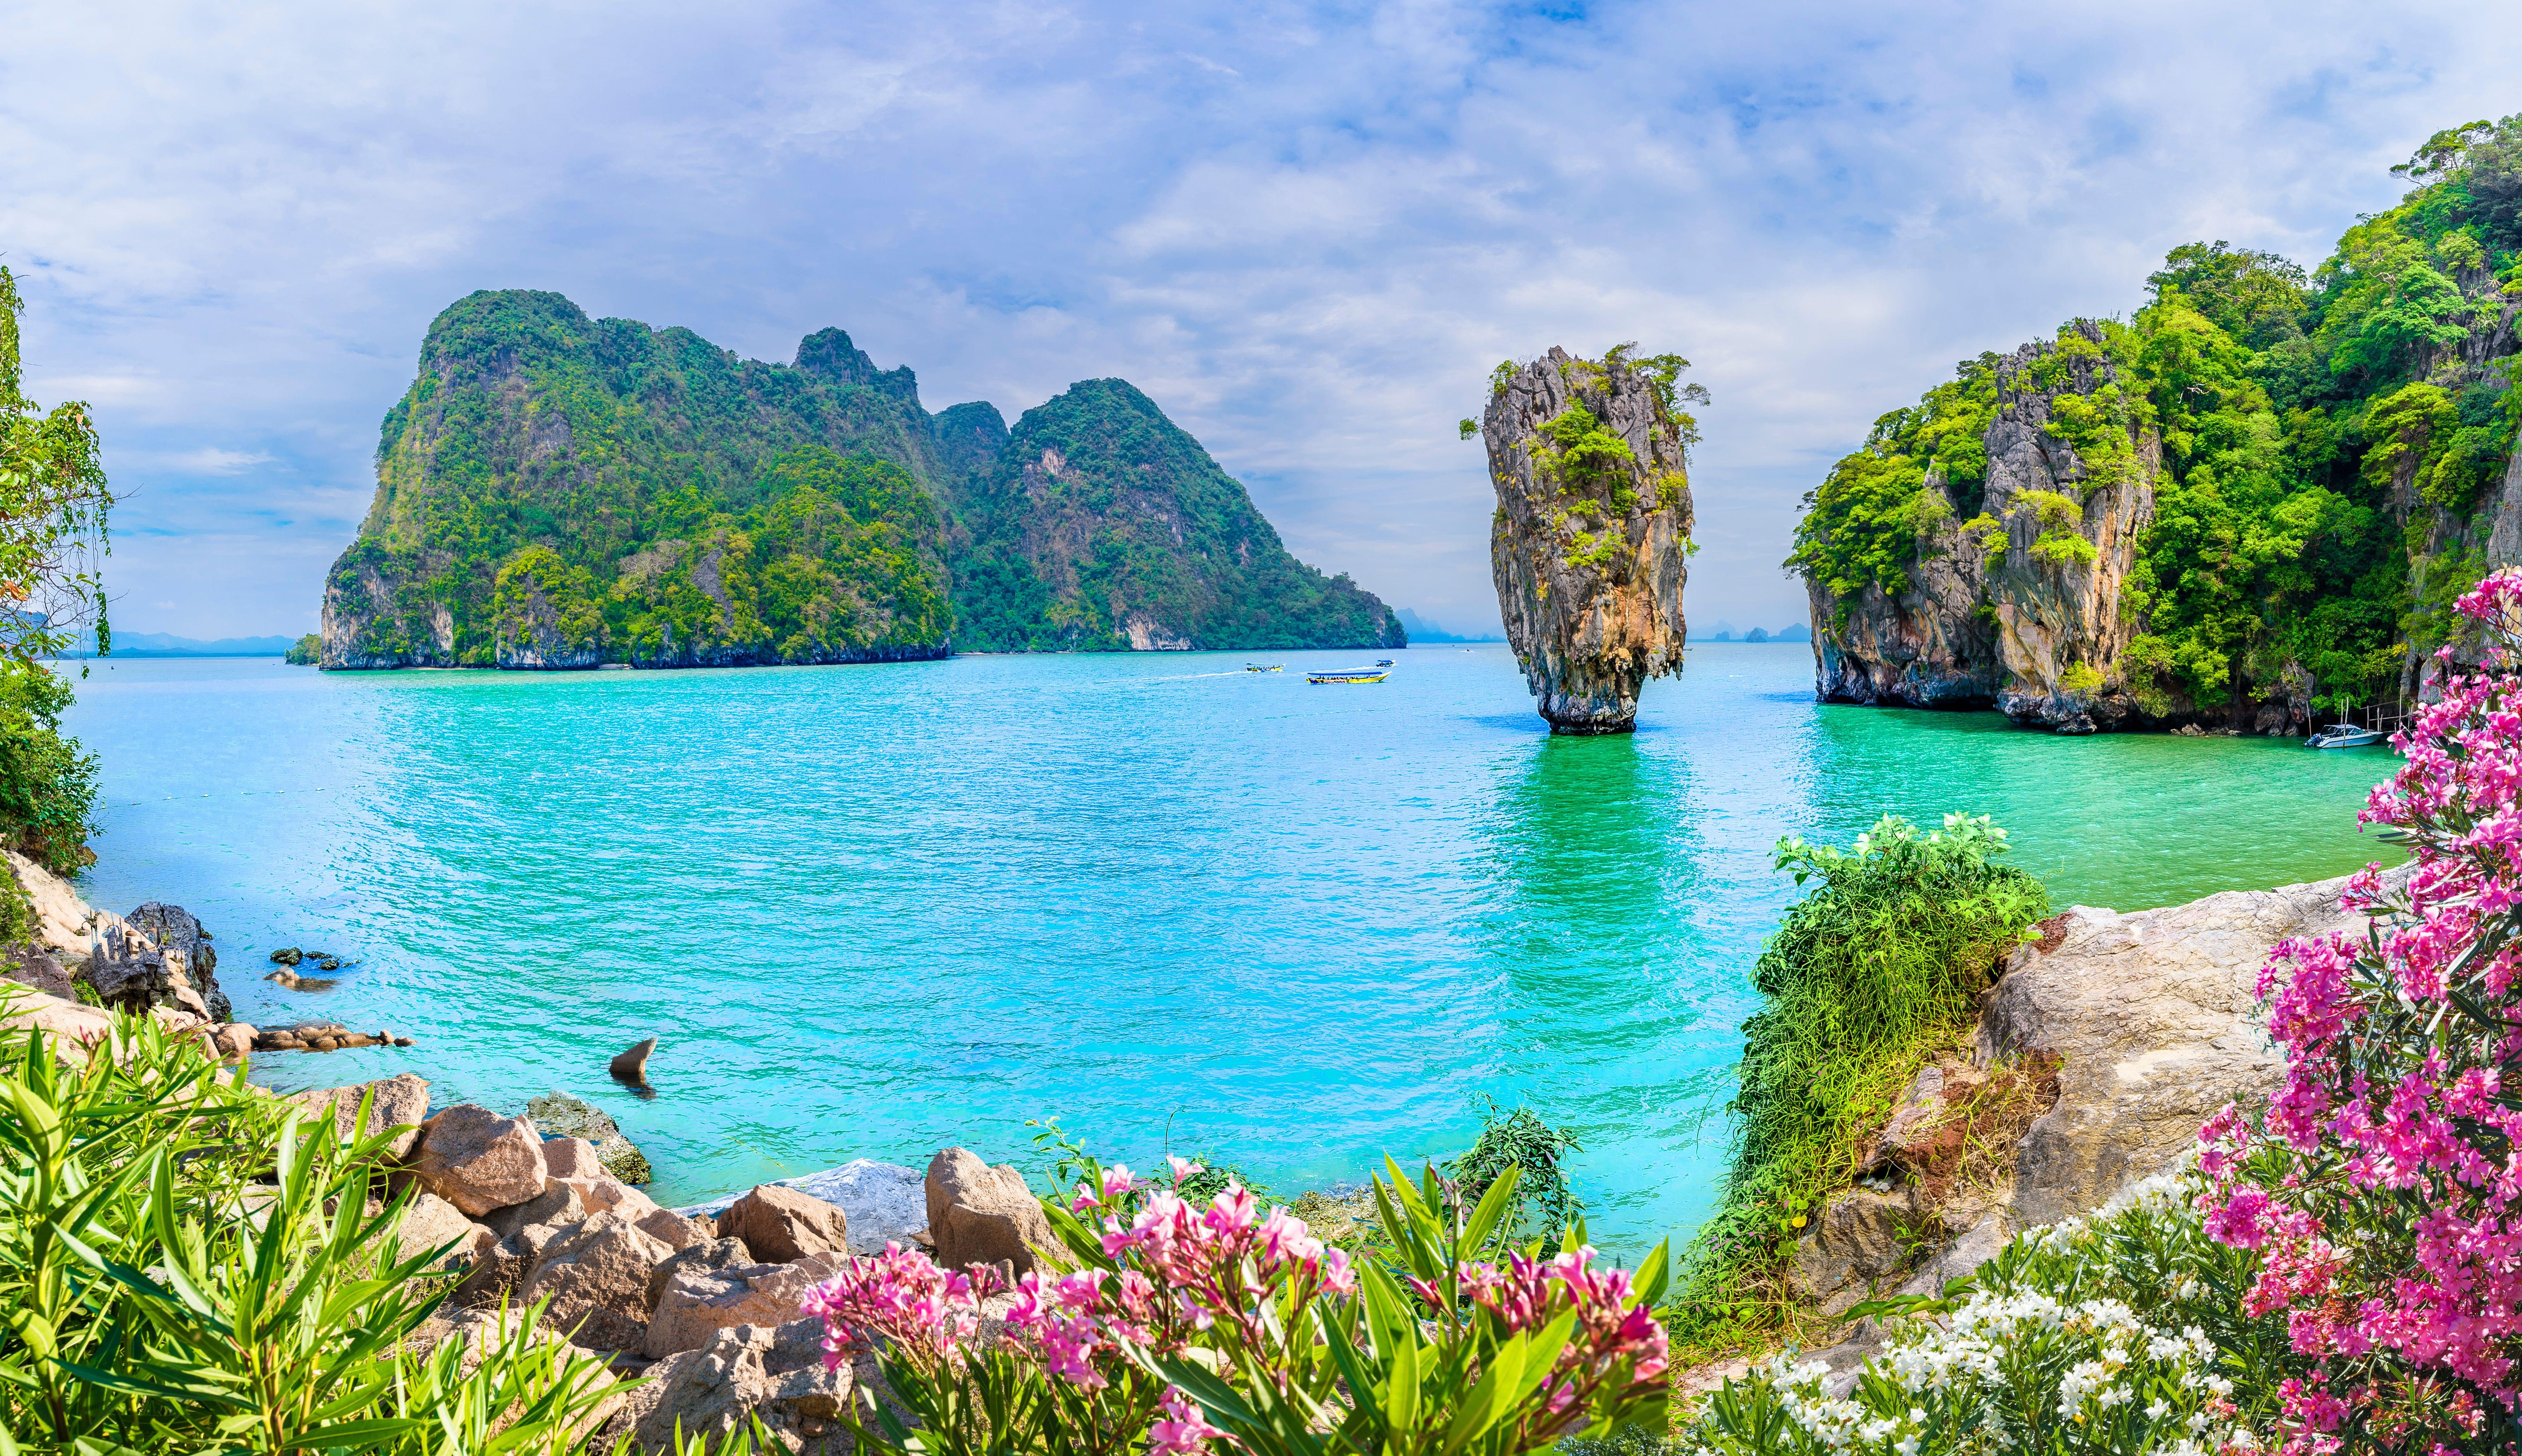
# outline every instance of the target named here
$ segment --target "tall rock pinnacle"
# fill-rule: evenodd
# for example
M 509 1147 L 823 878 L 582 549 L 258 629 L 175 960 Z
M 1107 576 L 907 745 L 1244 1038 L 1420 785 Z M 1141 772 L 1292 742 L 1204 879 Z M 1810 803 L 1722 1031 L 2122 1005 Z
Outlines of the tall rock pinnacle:
M 1638 694 L 1645 680 L 1680 672 L 1685 635 L 1682 595 L 1694 518 L 1684 462 L 1685 446 L 1696 440 L 1695 421 L 1677 407 L 1680 399 L 1705 400 L 1704 389 L 1675 386 L 1688 361 L 1671 354 L 1632 360 L 1625 346 L 1593 362 L 1557 349 L 1522 366 L 1500 365 L 1479 428 L 1499 501 L 1492 532 L 1492 566 L 1506 631 L 1543 716 L 1558 733 L 1596 734 L 1633 731 Z

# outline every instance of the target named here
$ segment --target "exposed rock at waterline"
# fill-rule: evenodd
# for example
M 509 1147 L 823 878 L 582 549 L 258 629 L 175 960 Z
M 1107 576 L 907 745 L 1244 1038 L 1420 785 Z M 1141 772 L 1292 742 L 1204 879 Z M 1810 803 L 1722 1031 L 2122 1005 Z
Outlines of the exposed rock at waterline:
M 721 1238 L 739 1238 L 757 1260 L 784 1264 L 813 1255 L 841 1255 L 851 1251 L 846 1220 L 843 1210 L 800 1191 L 775 1185 L 755 1187 L 719 1216 L 716 1227 Z
M 1542 715 L 1557 733 L 1629 732 L 1644 681 L 1680 672 L 1685 635 L 1682 596 L 1693 515 L 1680 430 L 1650 378 L 1626 362 L 1598 365 L 1557 349 L 1520 368 L 1493 393 L 1480 425 L 1499 506 L 1492 528 L 1492 566 L 1506 630 Z
M 645 1063 L 657 1047 L 658 1039 L 652 1035 L 614 1057 L 608 1064 L 610 1075 L 628 1082 L 640 1083 L 645 1081 Z
M 549 1135 L 584 1139 L 590 1143 L 604 1170 L 624 1183 L 635 1186 L 650 1182 L 654 1173 L 643 1153 L 621 1131 L 614 1119 L 599 1107 L 570 1094 L 555 1091 L 529 1100 L 528 1114 L 541 1131 Z M 642 1046 L 653 1047 L 653 1038 Z
M 973 1264 L 1006 1263 L 1019 1275 L 1036 1267 L 1035 1249 L 1055 1247 L 1050 1225 L 1022 1174 L 1011 1165 L 990 1166 L 969 1151 L 957 1148 L 936 1153 L 927 1171 L 924 1193 L 937 1264 L 956 1271 Z

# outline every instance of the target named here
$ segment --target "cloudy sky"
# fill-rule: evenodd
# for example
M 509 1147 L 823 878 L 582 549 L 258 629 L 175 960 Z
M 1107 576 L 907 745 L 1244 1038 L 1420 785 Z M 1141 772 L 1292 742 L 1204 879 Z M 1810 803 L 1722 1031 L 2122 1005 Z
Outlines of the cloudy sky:
M 23 280 L 30 394 L 95 404 L 121 506 L 113 574 L 119 628 L 202 636 L 312 630 L 323 573 L 369 503 L 378 420 L 408 383 L 428 319 L 474 288 L 552 288 L 596 313 L 685 326 L 750 355 L 786 361 L 802 334 L 837 323 L 886 366 L 913 365 L 929 407 L 987 398 L 1011 418 L 1077 379 L 1115 374 L 1137 382 L 1241 479 L 1298 554 L 1450 627 L 1493 626 L 1480 451 L 1454 435 L 1498 358 L 1632 341 L 1688 354 L 1714 397 L 1693 474 L 1703 542 L 1688 588 L 1694 627 L 1784 625 L 1804 607 L 1778 568 L 1802 493 L 1874 419 L 1977 353 L 2140 302 L 2142 276 L 2171 245 L 2218 236 L 2317 261 L 2344 223 L 2397 200 L 2388 167 L 2436 127 L 2522 111 L 2522 9 L 2486 3 L 1584 4 L 845 4 L 43 5 L 4 0 L 0 23 L 0 258 Z

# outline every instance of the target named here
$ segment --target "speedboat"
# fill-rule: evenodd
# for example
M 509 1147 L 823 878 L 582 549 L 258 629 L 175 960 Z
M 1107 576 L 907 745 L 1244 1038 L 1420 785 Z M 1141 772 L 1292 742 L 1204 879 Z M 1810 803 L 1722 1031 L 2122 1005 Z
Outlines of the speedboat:
M 2377 729 L 2359 728 L 2343 724 L 2307 738 L 2305 747 L 2317 749 L 2364 746 L 2386 742 L 2385 735 Z
M 1390 677 L 1389 664 L 1378 664 L 1377 666 L 1351 669 L 1308 670 L 1307 677 L 1309 684 L 1374 683 L 1386 681 Z
M 1282 665 L 1265 665 L 1247 664 L 1244 669 L 1247 673 L 1275 673 L 1283 670 Z
M 1389 659 L 1379 659 L 1376 664 L 1377 667 L 1389 668 L 1394 665 L 1393 660 Z

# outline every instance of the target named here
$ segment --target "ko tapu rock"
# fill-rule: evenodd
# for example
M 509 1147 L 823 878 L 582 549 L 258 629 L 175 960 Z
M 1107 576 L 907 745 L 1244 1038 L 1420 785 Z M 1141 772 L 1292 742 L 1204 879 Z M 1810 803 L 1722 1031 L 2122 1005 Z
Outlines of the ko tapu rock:
M 1479 429 L 1499 502 L 1492 529 L 1492 563 L 1505 628 L 1543 717 L 1558 733 L 1594 734 L 1632 731 L 1639 691 L 1647 679 L 1680 672 L 1685 635 L 1682 596 L 1693 519 L 1684 449 L 1696 438 L 1695 421 L 1677 407 L 1681 399 L 1705 399 L 1705 391 L 1675 384 L 1688 362 L 1670 354 L 1636 360 L 1623 346 L 1595 362 L 1558 349 L 1522 366 L 1500 365 Z

